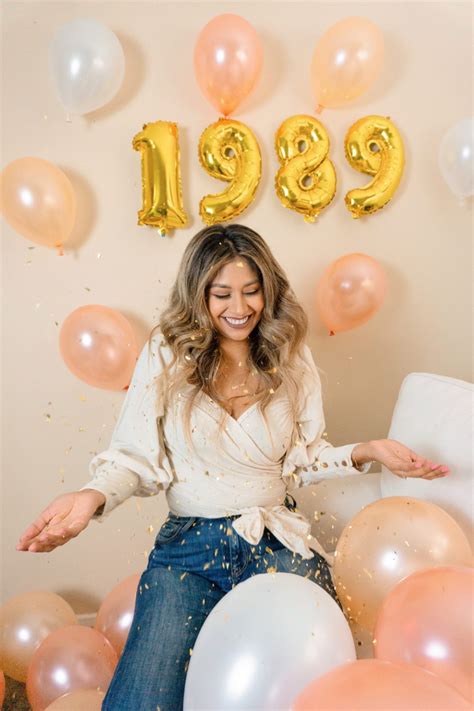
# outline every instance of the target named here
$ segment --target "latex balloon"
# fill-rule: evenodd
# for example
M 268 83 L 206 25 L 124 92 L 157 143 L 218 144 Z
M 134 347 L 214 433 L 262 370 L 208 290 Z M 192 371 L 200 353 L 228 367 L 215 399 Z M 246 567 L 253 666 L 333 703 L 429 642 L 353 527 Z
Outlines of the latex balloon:
M 33 655 L 28 671 L 26 685 L 27 697 L 34 711 L 43 711 L 50 704 L 64 694 L 85 689 L 93 689 L 105 692 L 110 684 L 118 659 L 110 642 L 96 630 L 80 625 L 63 627 L 50 634 Z
M 474 170 L 473 166 L 474 158 L 474 118 L 470 117 L 462 120 L 451 126 L 444 136 L 440 144 L 438 156 L 439 167 L 443 178 L 452 192 L 461 199 L 474 195 Z
M 333 200 L 336 189 L 336 174 L 333 164 L 329 158 L 329 137 L 323 125 L 311 116 L 297 115 L 286 119 L 276 132 L 275 147 L 281 166 L 275 180 L 276 193 L 280 201 L 284 206 L 303 214 L 306 222 L 313 222 L 318 215 Z
M 345 202 L 354 219 L 365 215 L 372 214 L 385 206 L 392 198 L 399 185 L 404 170 L 404 152 L 403 143 L 399 133 L 393 122 L 388 117 L 370 115 L 363 118 L 354 123 L 347 132 L 345 139 L 345 154 L 350 165 L 359 172 L 374 176 L 373 180 L 365 187 L 351 190 L 345 195 Z
M 214 607 L 201 629 L 194 646 L 187 673 L 183 711 L 221 711 L 225 709 L 288 709 L 293 699 L 312 679 L 341 664 L 355 659 L 354 642 L 347 622 L 339 607 L 332 597 L 318 585 L 303 577 L 286 573 L 265 574 L 256 575 L 237 585 Z
M 344 106 L 353 101 L 368 90 L 379 75 L 383 64 L 384 46 L 383 36 L 378 26 L 366 18 L 360 17 L 350 17 L 337 22 L 324 33 L 315 48 L 312 61 L 311 72 L 312 87 L 318 105 L 317 111 L 324 107 L 336 108 Z
M 77 624 L 78 620 L 71 606 L 61 597 L 54 593 L 46 591 L 32 591 L 15 596 L 7 601 L 0 609 L 0 667 L 9 677 L 22 682 L 26 680 L 28 666 L 35 651 L 51 632 L 63 626 Z
M 134 149 L 141 152 L 141 166 L 143 207 L 138 213 L 138 224 L 157 227 L 162 237 L 171 229 L 184 227 L 187 223 L 187 216 L 184 210 L 183 203 L 180 166 L 180 156 L 178 127 L 176 123 L 159 121 L 143 125 L 143 130 L 134 136 L 132 144 Z
M 469 542 L 459 525 L 441 508 L 431 503 L 407 497 L 389 497 L 370 504 L 357 514 L 344 529 L 337 544 L 333 572 L 334 583 L 340 600 L 344 607 L 347 615 L 363 628 L 372 630 L 384 599 L 397 583 L 405 577 L 421 569 L 449 565 L 469 566 L 473 560 Z
M 56 33 L 50 45 L 50 66 L 53 79 L 61 102 L 66 110 L 74 114 L 85 114 L 100 108 L 106 104 L 115 96 L 123 81 L 125 66 L 125 59 L 121 43 L 113 32 L 106 26 L 96 20 L 79 18 L 64 24 Z
M 413 665 L 405 664 L 396 664 L 370 659 L 364 659 L 340 666 L 312 682 L 308 687 L 296 700 L 290 711 L 314 711 L 318 709 L 329 711 L 336 710 L 369 711 L 442 711 L 471 708 L 464 698 L 433 674 Z
M 59 346 L 64 362 L 71 372 L 85 382 L 96 387 L 114 390 L 124 389 L 129 386 L 138 356 L 138 347 L 133 329 L 128 320 L 119 312 L 109 307 L 98 305 L 90 305 L 77 308 L 65 319 L 60 331 Z
M 474 587 L 474 572 L 472 568 L 451 566 L 426 569 L 410 575 L 396 585 L 384 600 L 376 623 L 375 636 L 377 642 L 374 648 L 376 657 L 387 661 L 412 663 L 432 672 L 463 695 L 474 706 L 473 672 L 474 654 L 474 627 L 472 610 Z
M 15 231 L 33 242 L 49 247 L 56 248 L 61 254 L 63 245 L 70 237 L 76 218 L 76 196 L 70 180 L 58 167 L 44 159 L 32 157 L 24 157 L 16 160 L 6 166 L 1 175 L 0 196 L 0 209 L 7 221 Z
M 128 577 L 115 586 L 103 601 L 99 608 L 96 618 L 95 625 L 95 629 L 103 634 L 110 642 L 114 648 L 119 657 L 122 653 L 130 628 L 133 617 L 137 587 L 140 578 L 140 574 L 135 574 Z
M 231 220 L 242 213 L 253 202 L 261 177 L 261 154 L 259 145 L 252 131 L 243 123 L 228 119 L 221 119 L 204 130 L 199 141 L 199 159 L 202 166 L 210 176 L 230 183 L 229 187 L 221 193 L 206 196 L 201 200 L 199 209 L 202 220 L 208 225 Z
M 365 254 L 354 253 L 342 256 L 333 262 L 324 272 L 318 284 L 316 294 L 316 303 L 321 319 L 329 331 L 330 335 L 355 328 L 367 322 L 382 306 L 387 289 L 387 279 L 384 269 L 375 259 Z
M 263 62 L 263 51 L 259 37 L 253 26 L 242 17 L 231 13 L 220 15 L 212 19 L 200 32 L 194 49 L 194 68 L 197 82 L 202 92 L 215 108 L 225 116 L 231 114 L 254 88 L 260 75 Z
M 103 692 L 93 689 L 82 689 L 77 691 L 65 694 L 54 701 L 47 707 L 46 711 L 101 711 L 102 706 L 102 702 L 105 697 Z

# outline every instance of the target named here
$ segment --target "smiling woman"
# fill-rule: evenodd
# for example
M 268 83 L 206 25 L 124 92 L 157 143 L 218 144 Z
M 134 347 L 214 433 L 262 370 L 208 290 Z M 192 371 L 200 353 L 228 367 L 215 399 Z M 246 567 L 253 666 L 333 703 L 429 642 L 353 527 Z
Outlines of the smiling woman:
M 50 504 L 20 538 L 18 550 L 50 551 L 82 532 L 92 518 L 103 522 L 113 509 L 132 495 L 151 496 L 165 490 L 171 516 L 159 532 L 140 581 L 130 633 L 102 707 L 103 711 L 129 709 L 182 711 L 187 664 L 198 633 L 214 606 L 236 585 L 255 575 L 278 570 L 311 578 L 339 603 L 330 575 L 331 558 L 311 534 L 311 523 L 289 502 L 288 487 L 314 484 L 324 478 L 367 472 L 375 458 L 398 476 L 443 477 L 442 466 L 425 460 L 399 442 L 381 440 L 333 447 L 324 437 L 325 425 L 319 374 L 306 340 L 308 319 L 290 287 L 286 274 L 261 236 L 248 227 L 215 225 L 197 233 L 186 247 L 167 305 L 140 356 L 108 449 L 96 455 L 90 463 L 91 481 L 78 492 L 62 495 Z

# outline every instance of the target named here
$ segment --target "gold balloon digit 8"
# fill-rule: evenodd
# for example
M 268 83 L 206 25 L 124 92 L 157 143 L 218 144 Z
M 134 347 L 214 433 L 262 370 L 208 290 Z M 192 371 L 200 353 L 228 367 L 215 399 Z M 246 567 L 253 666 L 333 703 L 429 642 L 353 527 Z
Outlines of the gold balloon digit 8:
M 281 166 L 275 180 L 275 187 L 278 198 L 284 206 L 302 213 L 306 222 L 313 222 L 318 215 L 333 199 L 336 189 L 336 175 L 334 167 L 328 156 L 329 150 L 329 138 L 323 125 L 310 115 L 296 115 L 285 120 L 278 129 L 275 139 L 275 147 Z
M 354 218 L 373 213 L 382 208 L 391 200 L 399 184 L 404 169 L 404 155 L 403 142 L 397 129 L 391 120 L 387 117 L 372 115 L 360 119 L 351 126 L 345 137 L 345 152 L 347 160 L 354 169 L 360 172 L 375 176 L 367 186 L 349 191 L 346 195 L 345 200 L 346 205 Z
M 138 224 L 157 227 L 163 237 L 169 229 L 184 227 L 187 222 L 187 217 L 183 207 L 180 168 L 180 159 L 178 139 L 178 127 L 176 123 L 161 121 L 143 125 L 143 130 L 134 136 L 132 144 L 134 149 L 141 152 L 141 164 L 143 207 L 138 213 Z
M 201 165 L 211 176 L 230 183 L 229 187 L 221 193 L 206 196 L 202 198 L 199 208 L 201 218 L 208 225 L 232 219 L 244 211 L 253 200 L 261 177 L 261 151 L 253 132 L 243 123 L 229 119 L 220 119 L 205 129 L 200 138 L 198 152 Z

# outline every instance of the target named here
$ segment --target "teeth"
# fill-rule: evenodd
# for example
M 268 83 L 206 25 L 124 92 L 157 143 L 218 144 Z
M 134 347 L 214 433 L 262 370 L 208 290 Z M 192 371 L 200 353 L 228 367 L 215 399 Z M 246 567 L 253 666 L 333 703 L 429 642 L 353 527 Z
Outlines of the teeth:
M 234 325 L 241 325 L 245 323 L 250 317 L 251 316 L 248 316 L 242 319 L 233 319 L 228 317 L 224 317 L 228 322 Z

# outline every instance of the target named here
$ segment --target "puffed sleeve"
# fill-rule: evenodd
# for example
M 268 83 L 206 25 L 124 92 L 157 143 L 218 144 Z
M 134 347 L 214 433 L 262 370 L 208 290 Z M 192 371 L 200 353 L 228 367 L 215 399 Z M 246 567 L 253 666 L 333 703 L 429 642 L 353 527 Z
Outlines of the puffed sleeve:
M 282 477 L 289 487 L 300 487 L 318 483 L 323 478 L 341 477 L 356 474 L 367 473 L 371 465 L 371 461 L 357 469 L 353 464 L 351 456 L 353 450 L 358 443 L 335 447 L 322 437 L 325 430 L 325 420 L 322 400 L 321 381 L 310 348 L 305 344 L 302 353 L 301 405 L 298 418 L 299 436 L 297 441 L 286 453 L 283 459 Z
M 82 489 L 94 489 L 103 493 L 106 498 L 105 504 L 99 508 L 93 518 L 102 522 L 114 508 L 131 496 L 152 496 L 169 487 L 174 478 L 161 439 L 158 427 L 158 418 L 164 416 L 162 383 L 158 386 L 157 379 L 172 352 L 159 334 L 153 338 L 150 347 L 148 341 L 139 357 L 108 449 L 97 454 L 90 462 L 89 471 L 92 478 Z

